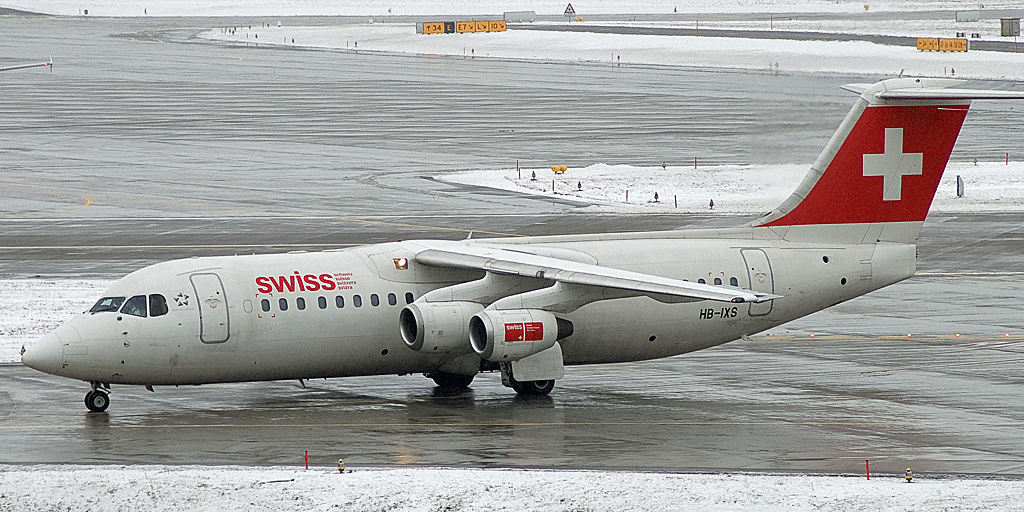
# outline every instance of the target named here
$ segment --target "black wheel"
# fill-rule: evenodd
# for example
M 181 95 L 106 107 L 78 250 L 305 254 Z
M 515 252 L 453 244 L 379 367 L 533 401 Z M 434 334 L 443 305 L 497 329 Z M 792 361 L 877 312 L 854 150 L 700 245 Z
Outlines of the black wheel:
M 553 390 L 554 384 L 554 380 L 542 380 L 540 381 L 528 381 L 524 382 L 514 381 L 512 387 L 519 395 L 547 395 Z
M 467 388 L 472 382 L 476 375 L 467 375 L 439 372 L 430 374 L 429 376 L 439 387 L 448 389 L 457 388 L 455 389 Z
M 90 411 L 95 412 L 103 412 L 109 407 L 109 397 L 104 391 L 93 390 L 88 392 L 85 398 L 85 404 Z

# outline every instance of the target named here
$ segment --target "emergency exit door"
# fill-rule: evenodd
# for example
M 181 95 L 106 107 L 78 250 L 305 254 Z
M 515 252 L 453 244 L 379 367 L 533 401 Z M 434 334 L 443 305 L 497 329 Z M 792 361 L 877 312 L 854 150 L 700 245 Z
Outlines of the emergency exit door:
M 749 290 L 774 294 L 774 280 L 769 260 L 765 252 L 760 249 L 742 249 L 741 254 L 746 264 L 749 282 Z M 769 314 L 773 307 L 773 299 L 765 302 L 749 304 L 748 315 L 753 316 L 764 316 Z
M 200 340 L 204 343 L 222 343 L 228 340 L 229 334 L 229 323 L 228 306 L 223 285 L 218 275 L 212 273 L 192 274 L 190 280 L 194 288 L 199 309 L 200 321 Z

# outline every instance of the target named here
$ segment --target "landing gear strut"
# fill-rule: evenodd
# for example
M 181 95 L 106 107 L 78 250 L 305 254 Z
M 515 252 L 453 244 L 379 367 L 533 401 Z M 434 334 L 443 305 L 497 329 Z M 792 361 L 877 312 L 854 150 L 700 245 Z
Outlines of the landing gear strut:
M 108 394 L 109 388 L 109 384 L 105 384 L 97 382 L 91 382 L 92 390 L 87 393 L 84 401 L 87 408 L 93 412 L 103 412 L 109 407 L 109 398 Z
M 513 389 L 520 395 L 531 395 L 536 396 L 549 394 L 553 389 L 555 382 L 554 380 L 524 381 L 517 381 L 514 377 L 510 363 L 501 362 L 500 367 L 502 380 L 502 384 Z

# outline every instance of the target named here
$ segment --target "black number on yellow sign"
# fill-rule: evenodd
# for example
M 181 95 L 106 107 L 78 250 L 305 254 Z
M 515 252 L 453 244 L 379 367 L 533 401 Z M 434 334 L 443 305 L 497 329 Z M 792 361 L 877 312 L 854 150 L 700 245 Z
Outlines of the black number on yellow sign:
M 440 22 L 435 23 L 423 23 L 423 33 L 425 34 L 444 33 L 444 23 Z

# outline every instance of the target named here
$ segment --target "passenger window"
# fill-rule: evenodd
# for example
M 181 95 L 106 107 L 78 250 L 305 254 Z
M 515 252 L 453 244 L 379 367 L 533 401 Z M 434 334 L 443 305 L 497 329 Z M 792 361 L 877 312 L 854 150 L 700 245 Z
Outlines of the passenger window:
M 120 312 L 124 314 L 140 317 L 146 317 L 146 295 L 139 295 L 131 298 L 126 301 Z
M 721 279 L 716 277 L 714 280 L 714 284 L 717 285 L 722 285 L 723 283 Z
M 397 304 L 397 298 L 395 294 L 393 293 L 389 293 L 388 296 L 388 301 L 389 305 L 394 306 Z
M 321 296 L 319 297 L 318 298 L 318 305 L 320 309 L 326 309 L 327 307 L 327 301 L 325 297 Z
M 410 292 L 406 292 L 405 296 L 405 300 L 406 304 L 412 304 L 414 301 L 414 297 L 412 293 Z
M 262 299 L 261 302 L 261 309 L 265 312 L 269 312 L 271 309 L 270 301 L 267 299 Z
M 697 282 L 700 284 L 706 284 L 706 282 L 703 278 L 699 278 Z
M 109 312 L 117 312 L 125 300 L 125 297 L 103 297 L 89 310 L 90 313 Z
M 296 299 L 296 305 L 297 309 L 302 310 L 306 309 L 305 308 L 305 302 L 304 298 L 300 297 L 299 297 L 297 298 Z
M 371 304 L 374 308 L 375 307 L 379 306 L 380 303 L 379 298 L 377 294 L 371 294 L 370 299 Z
M 151 294 L 149 297 L 149 304 L 150 316 L 153 317 L 161 316 L 168 313 L 168 308 L 166 300 L 161 294 Z
M 336 297 L 336 304 L 337 308 L 344 308 L 345 302 L 343 296 L 339 295 L 337 296 Z
M 354 295 L 353 298 L 353 305 L 358 308 L 362 306 L 362 300 L 360 295 Z
M 738 287 L 738 279 L 735 277 L 730 277 L 730 285 L 736 287 Z
M 288 303 L 286 298 L 280 298 L 279 301 L 279 309 L 282 311 L 287 311 L 288 307 Z

